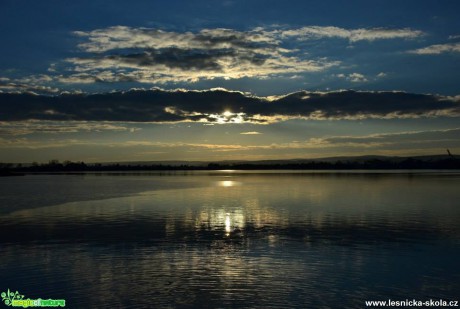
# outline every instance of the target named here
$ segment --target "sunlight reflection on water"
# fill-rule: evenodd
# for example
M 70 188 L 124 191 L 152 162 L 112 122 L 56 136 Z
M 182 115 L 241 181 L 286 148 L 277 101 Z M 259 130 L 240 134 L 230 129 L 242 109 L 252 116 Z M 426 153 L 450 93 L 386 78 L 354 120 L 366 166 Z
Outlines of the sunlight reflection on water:
M 240 186 L 241 184 L 241 182 L 230 180 L 225 180 L 217 182 L 217 185 L 223 187 L 229 187 Z
M 351 308 L 362 307 L 365 299 L 450 298 L 460 295 L 460 272 L 457 263 L 460 252 L 460 210 L 458 206 L 459 176 L 357 175 L 236 175 L 230 175 L 138 176 L 127 179 L 122 176 L 99 177 L 102 186 L 109 181 L 114 187 L 143 185 L 142 193 L 104 199 L 96 199 L 17 209 L 0 215 L 1 249 L 0 264 L 4 269 L 0 274 L 1 289 L 17 289 L 28 297 L 66 298 L 69 307 L 113 307 L 200 308 L 205 305 L 211 308 L 275 308 L 332 307 Z M 57 182 L 61 183 L 60 192 L 49 191 L 50 195 L 76 191 L 74 184 L 84 190 L 86 181 L 97 184 L 91 177 L 82 178 L 39 176 L 51 189 Z M 36 183 L 32 176 L 27 176 L 8 189 L 26 194 L 35 190 L 26 183 Z M 11 208 L 15 199 L 7 200 L 4 194 L 3 203 Z M 44 196 L 36 195 L 37 204 L 42 205 Z M 128 192 L 135 192 L 135 188 L 123 188 Z M 58 199 L 49 195 L 50 202 Z

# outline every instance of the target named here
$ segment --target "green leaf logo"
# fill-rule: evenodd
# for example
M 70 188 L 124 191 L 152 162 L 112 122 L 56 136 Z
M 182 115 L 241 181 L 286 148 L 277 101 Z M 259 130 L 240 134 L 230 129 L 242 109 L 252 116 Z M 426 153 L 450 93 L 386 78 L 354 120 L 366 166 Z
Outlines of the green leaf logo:
M 24 295 L 19 294 L 19 291 L 13 292 L 8 289 L 8 291 L 6 292 L 2 292 L 0 295 L 2 297 L 2 301 L 6 304 L 4 305 L 11 306 L 13 301 L 14 300 L 20 300 L 24 298 Z

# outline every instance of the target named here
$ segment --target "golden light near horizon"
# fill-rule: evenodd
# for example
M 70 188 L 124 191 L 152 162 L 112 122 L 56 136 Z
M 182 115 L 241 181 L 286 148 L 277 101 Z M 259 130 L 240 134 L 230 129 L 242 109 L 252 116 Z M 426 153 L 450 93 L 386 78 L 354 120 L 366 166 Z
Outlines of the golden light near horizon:
M 217 122 L 221 124 L 232 122 L 233 117 L 234 115 L 231 111 L 227 110 L 226 109 L 223 113 L 217 116 Z
M 218 124 L 237 123 L 244 123 L 245 121 L 245 113 L 234 113 L 230 110 L 226 110 L 220 114 L 209 114 L 208 117 L 215 120 Z

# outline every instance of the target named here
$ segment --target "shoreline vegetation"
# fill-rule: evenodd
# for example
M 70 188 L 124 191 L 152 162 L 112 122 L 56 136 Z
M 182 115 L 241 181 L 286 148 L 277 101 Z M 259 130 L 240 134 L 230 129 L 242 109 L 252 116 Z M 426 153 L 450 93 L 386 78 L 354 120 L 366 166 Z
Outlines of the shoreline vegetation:
M 450 156 L 434 156 L 430 157 L 360 157 L 340 159 L 327 158 L 323 159 L 299 160 L 248 161 L 236 162 L 226 161 L 209 163 L 203 162 L 198 163 L 194 162 L 180 162 L 170 163 L 166 162 L 100 163 L 90 163 L 52 160 L 47 163 L 18 164 L 6 163 L 0 163 L 0 176 L 11 176 L 29 173 L 68 172 L 97 172 L 120 171 L 164 171 L 187 170 L 397 170 L 426 169 L 460 169 L 460 159 Z

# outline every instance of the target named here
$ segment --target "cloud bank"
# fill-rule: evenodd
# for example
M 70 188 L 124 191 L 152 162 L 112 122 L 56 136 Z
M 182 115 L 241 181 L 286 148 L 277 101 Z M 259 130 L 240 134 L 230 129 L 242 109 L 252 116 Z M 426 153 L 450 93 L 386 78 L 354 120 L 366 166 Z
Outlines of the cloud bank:
M 258 97 L 245 93 L 220 89 L 197 91 L 179 90 L 169 91 L 158 89 L 151 90 L 132 90 L 125 92 L 118 92 L 95 94 L 74 94 L 66 93 L 54 96 L 39 95 L 27 93 L 0 93 L 0 121 L 46 120 L 51 121 L 101 121 L 124 122 L 191 122 L 214 123 L 270 123 L 292 119 L 305 119 L 324 120 L 328 119 L 409 118 L 447 116 L 460 117 L 460 106 L 458 98 L 399 92 L 361 92 L 353 91 L 315 92 L 301 91 L 277 97 Z
M 75 31 L 74 35 L 78 36 L 82 41 L 78 46 L 84 54 L 80 56 L 66 59 L 72 73 L 58 76 L 58 80 L 63 83 L 124 82 L 159 83 L 193 82 L 218 78 L 228 79 L 251 78 L 262 79 L 280 75 L 322 71 L 338 65 L 340 61 L 319 57 L 313 57 L 304 51 L 292 47 L 292 41 L 301 41 L 336 38 L 348 40 L 350 42 L 396 39 L 414 39 L 425 35 L 422 31 L 407 28 L 399 29 L 374 28 L 368 29 L 347 29 L 330 26 L 312 26 L 295 29 L 276 29 L 260 27 L 246 31 L 219 28 L 202 30 L 197 32 L 179 32 L 148 28 L 134 28 L 123 25 L 89 31 Z
M 69 77 L 62 77 L 60 81 L 69 83 L 95 81 L 111 82 L 122 81 L 134 81 L 147 83 L 184 82 L 195 82 L 201 79 L 211 79 L 218 78 L 231 79 L 247 77 L 265 78 L 271 75 L 304 72 L 313 72 L 320 71 L 339 64 L 339 62 L 322 59 L 306 59 L 293 54 L 295 50 L 284 48 L 278 34 L 266 31 L 260 28 L 248 31 L 238 31 L 230 29 L 204 29 L 196 33 L 188 32 L 176 32 L 145 28 L 134 28 L 122 26 L 111 27 L 87 32 L 77 31 L 73 33 L 86 41 L 78 45 L 88 55 L 67 59 L 67 62 L 74 66 L 74 74 Z

